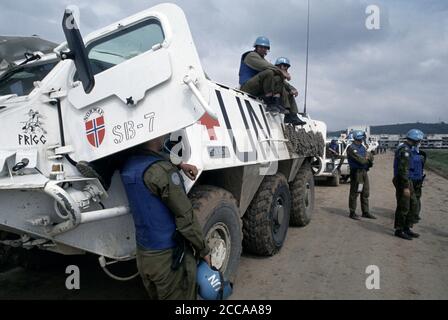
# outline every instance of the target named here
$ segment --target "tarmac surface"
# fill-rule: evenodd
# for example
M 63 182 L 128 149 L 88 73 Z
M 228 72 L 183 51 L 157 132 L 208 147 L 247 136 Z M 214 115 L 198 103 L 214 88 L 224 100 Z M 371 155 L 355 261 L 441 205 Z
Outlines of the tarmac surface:
M 267 258 L 243 254 L 235 281 L 234 292 L 230 299 L 267 299 L 282 300 L 305 299 L 448 299 L 448 180 L 428 171 L 423 192 L 421 222 L 413 229 L 422 236 L 409 242 L 393 236 L 393 222 L 395 207 L 395 192 L 391 181 L 393 155 L 376 155 L 375 165 L 369 173 L 371 188 L 370 204 L 371 212 L 379 219 L 355 221 L 348 218 L 348 184 L 332 187 L 324 185 L 316 186 L 316 206 L 311 224 L 304 228 L 290 228 L 283 248 L 277 255 Z M 21 268 L 0 271 L 0 299 L 146 299 L 146 294 L 139 278 L 126 282 L 119 282 L 108 277 L 101 269 L 93 256 L 64 258 L 58 264 L 34 271 L 27 271 Z M 80 270 L 80 290 L 67 290 L 65 284 L 68 274 L 64 273 L 69 264 L 76 264 Z M 366 282 L 371 283 L 372 272 L 366 273 L 366 268 L 373 265 L 379 273 L 379 289 L 367 289 Z M 132 262 L 127 269 L 130 274 L 134 267 Z

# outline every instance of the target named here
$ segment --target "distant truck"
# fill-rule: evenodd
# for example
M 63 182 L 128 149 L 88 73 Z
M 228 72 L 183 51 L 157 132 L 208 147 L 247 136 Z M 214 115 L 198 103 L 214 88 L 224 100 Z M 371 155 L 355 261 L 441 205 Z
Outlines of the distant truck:
M 213 265 L 231 277 L 236 271 L 243 245 L 248 252 L 263 255 L 273 255 L 282 248 L 289 226 L 306 226 L 310 221 L 314 205 L 314 182 L 310 164 L 313 157 L 323 157 L 326 125 L 303 115 L 306 125 L 296 128 L 283 125 L 283 115 L 268 113 L 262 101 L 246 93 L 209 80 L 203 71 L 186 18 L 180 8 L 172 4 L 161 4 L 97 31 L 82 39 L 71 11 L 65 10 L 63 28 L 67 41 L 55 49 L 57 57 L 49 57 L 29 63 L 0 79 L 0 122 L 4 130 L 0 140 L 0 241 L 4 246 L 43 249 L 67 255 L 91 253 L 99 256 L 100 264 L 109 275 L 108 263 L 133 259 L 136 247 L 133 222 L 119 174 L 115 174 L 111 188 L 106 191 L 98 180 L 82 177 L 75 167 L 76 162 L 103 159 L 155 138 L 169 134 L 177 141 L 183 161 L 198 166 L 199 176 L 194 182 L 184 176 L 185 186 L 210 247 Z M 39 70 L 49 67 L 48 73 L 38 75 Z

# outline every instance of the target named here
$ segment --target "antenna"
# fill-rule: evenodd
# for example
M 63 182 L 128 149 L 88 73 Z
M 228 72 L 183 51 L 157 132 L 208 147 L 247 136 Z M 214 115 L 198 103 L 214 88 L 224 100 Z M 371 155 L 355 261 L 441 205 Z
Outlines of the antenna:
M 307 98 L 308 78 L 308 71 L 309 51 L 309 35 L 310 15 L 310 1 L 308 0 L 308 5 L 307 24 L 307 40 L 306 59 L 306 66 L 305 85 L 304 105 L 304 113 L 306 116 L 307 112 Z

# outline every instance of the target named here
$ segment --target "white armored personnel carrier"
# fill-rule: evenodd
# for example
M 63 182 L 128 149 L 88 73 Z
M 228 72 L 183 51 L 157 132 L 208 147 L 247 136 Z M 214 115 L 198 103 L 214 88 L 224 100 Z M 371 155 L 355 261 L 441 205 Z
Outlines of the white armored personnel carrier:
M 157 137 L 169 134 L 181 138 L 182 161 L 198 166 L 199 175 L 195 182 L 185 177 L 185 185 L 212 251 L 212 263 L 229 277 L 236 271 L 243 245 L 247 251 L 262 255 L 273 255 L 282 247 L 289 225 L 303 226 L 309 223 L 314 203 L 314 187 L 310 158 L 323 155 L 325 124 L 304 116 L 305 125 L 296 128 L 283 125 L 283 115 L 268 113 L 260 99 L 212 81 L 205 76 L 185 15 L 179 7 L 171 4 L 161 4 L 92 33 L 82 40 L 71 10 L 65 10 L 63 26 L 67 41 L 55 49 L 58 60 L 51 60 L 51 69 L 39 79 L 35 79 L 30 90 L 22 90 L 24 85 L 29 85 L 25 76 L 0 80 L 0 122 L 2 129 L 0 140 L 0 221 L 1 243 L 6 246 L 43 249 L 67 255 L 90 253 L 98 255 L 103 268 L 111 261 L 122 261 L 134 258 L 136 248 L 133 223 L 119 174 L 114 175 L 110 189 L 106 190 L 98 180 L 83 177 L 75 168 L 77 161 L 93 161 L 106 158 Z M 30 62 L 27 68 L 37 67 L 46 61 Z

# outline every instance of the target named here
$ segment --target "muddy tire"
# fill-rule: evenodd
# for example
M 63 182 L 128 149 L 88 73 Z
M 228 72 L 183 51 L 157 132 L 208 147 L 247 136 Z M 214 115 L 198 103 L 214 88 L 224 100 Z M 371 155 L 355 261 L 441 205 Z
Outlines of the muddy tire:
M 335 187 L 339 186 L 340 182 L 340 174 L 338 170 L 336 173 L 336 174 L 329 179 L 330 186 L 335 186 Z
M 273 176 L 266 176 L 259 188 L 243 218 L 243 247 L 248 252 L 264 256 L 272 256 L 280 250 L 285 240 L 289 224 L 289 220 L 291 205 L 291 197 L 288 184 L 286 178 L 281 174 L 277 174 Z
M 242 225 L 239 210 L 236 201 L 231 193 L 221 188 L 203 185 L 194 188 L 189 195 L 192 202 L 194 212 L 202 228 L 207 243 L 211 249 L 212 265 L 224 273 L 225 278 L 232 280 L 235 276 L 238 268 L 242 249 Z
M 314 177 L 311 169 L 311 165 L 309 161 L 305 161 L 301 168 L 299 170 L 293 182 L 291 182 L 290 187 L 292 199 L 292 204 L 290 220 L 290 225 L 302 227 L 308 225 L 311 220 L 312 213 L 314 209 Z

